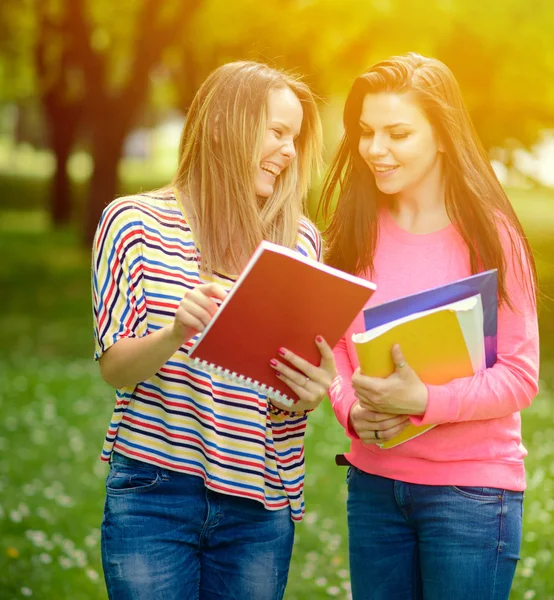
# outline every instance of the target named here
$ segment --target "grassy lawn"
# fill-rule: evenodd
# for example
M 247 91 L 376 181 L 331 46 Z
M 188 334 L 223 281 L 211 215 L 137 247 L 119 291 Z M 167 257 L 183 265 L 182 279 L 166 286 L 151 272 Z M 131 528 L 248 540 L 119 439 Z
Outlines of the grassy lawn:
M 0 415 L 0 596 L 4 600 L 30 597 L 42 600 L 106 600 L 99 556 L 99 528 L 103 505 L 103 488 L 107 467 L 97 459 L 113 405 L 113 392 L 102 382 L 93 360 L 89 289 L 89 252 L 80 249 L 74 229 L 50 233 L 37 197 L 44 193 L 40 184 L 0 180 L 0 198 L 20 194 L 22 206 L 12 202 L 0 207 Z M 345 450 L 348 444 L 328 405 L 311 415 L 306 443 L 308 471 L 306 483 L 307 518 L 298 528 L 287 599 L 349 598 L 345 510 L 345 470 L 334 466 L 334 454 Z M 529 450 L 523 550 L 511 599 L 515 600 L 554 600 L 554 397 L 554 314 L 545 299 L 541 310 L 542 382 L 540 397 L 523 413 L 525 446 Z M 554 239 L 554 193 L 541 191 L 511 193 L 538 256 L 543 292 L 554 297 Z

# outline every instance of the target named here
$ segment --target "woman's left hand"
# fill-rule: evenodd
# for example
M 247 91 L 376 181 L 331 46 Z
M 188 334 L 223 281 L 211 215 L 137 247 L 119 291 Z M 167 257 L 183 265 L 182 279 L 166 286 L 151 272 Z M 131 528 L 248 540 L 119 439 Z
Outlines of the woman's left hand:
M 406 362 L 398 344 L 396 344 L 391 351 L 393 361 L 396 366 L 395 372 L 386 378 L 379 378 L 362 375 L 358 367 L 352 377 L 352 383 L 356 396 L 362 405 L 374 411 L 383 413 L 419 415 L 424 414 L 427 406 L 428 396 L 427 388 L 415 372 Z
M 321 359 L 319 367 L 312 364 L 285 348 L 280 348 L 278 352 L 280 358 L 270 360 L 270 366 L 277 372 L 277 376 L 288 385 L 299 398 L 291 407 L 272 400 L 273 405 L 285 411 L 299 412 L 316 408 L 326 396 L 332 381 L 336 375 L 336 367 L 332 349 L 321 336 L 317 336 L 315 342 L 321 355 Z M 293 368 L 284 363 L 282 359 L 286 360 Z

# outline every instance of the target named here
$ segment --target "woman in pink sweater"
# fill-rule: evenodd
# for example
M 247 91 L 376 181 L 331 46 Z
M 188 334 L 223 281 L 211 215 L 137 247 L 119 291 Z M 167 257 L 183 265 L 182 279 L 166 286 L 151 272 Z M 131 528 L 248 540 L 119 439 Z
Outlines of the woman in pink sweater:
M 324 212 L 329 213 L 334 192 L 338 191 L 338 202 L 328 230 L 328 264 L 364 276 L 378 284 L 370 306 L 496 267 L 499 272 L 498 359 L 493 367 L 442 386 L 425 385 L 410 367 L 397 345 L 392 351 L 396 372 L 384 380 L 361 375 L 350 334 L 364 330 L 361 314 L 334 351 L 339 373 L 330 393 L 335 413 L 351 440 L 347 481 L 350 566 L 354 600 L 445 600 L 507 600 L 519 556 L 525 481 L 520 411 L 530 404 L 537 392 L 539 358 L 536 307 L 536 271 L 527 239 L 478 139 L 451 71 L 438 60 L 410 54 L 377 63 L 355 80 L 346 102 L 344 113 L 345 134 L 326 181 L 322 201 Z M 377 444 L 398 434 L 409 422 L 439 426 L 401 445 L 384 451 Z

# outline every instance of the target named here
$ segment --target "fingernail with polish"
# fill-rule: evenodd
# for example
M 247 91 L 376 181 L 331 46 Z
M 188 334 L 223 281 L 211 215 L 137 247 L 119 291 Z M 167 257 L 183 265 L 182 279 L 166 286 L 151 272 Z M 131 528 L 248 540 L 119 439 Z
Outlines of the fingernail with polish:
M 271 366 L 273 367 L 277 367 L 278 363 L 277 361 L 278 360 L 272 359 L 269 361 Z
M 278 350 L 278 354 L 282 356 L 285 356 L 286 354 L 286 350 L 283 348 L 279 348 Z
M 323 341 L 323 340 L 322 336 L 318 336 L 320 335 L 316 336 L 316 340 L 318 343 L 322 343 Z

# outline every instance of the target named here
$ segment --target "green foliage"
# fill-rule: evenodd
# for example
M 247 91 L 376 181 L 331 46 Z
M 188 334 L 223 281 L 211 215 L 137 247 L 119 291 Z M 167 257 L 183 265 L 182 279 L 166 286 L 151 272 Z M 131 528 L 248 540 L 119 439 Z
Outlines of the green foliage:
M 140 17 L 149 0 L 124 0 L 114 3 L 109 0 L 71 0 L 84 6 L 81 46 L 77 45 L 68 60 L 62 57 L 69 29 L 48 32 L 49 64 L 53 77 L 59 69 L 72 70 L 63 81 L 73 80 L 75 87 L 84 91 L 93 71 L 76 67 L 75 52 L 82 52 L 85 43 L 89 43 L 95 55 L 106 59 L 105 92 L 116 93 L 137 75 L 133 67 L 138 47 L 156 52 L 155 30 L 170 23 L 169 32 L 176 32 L 152 65 L 152 95 L 157 108 L 186 103 L 208 72 L 223 62 L 239 58 L 259 59 L 301 72 L 323 97 L 344 91 L 355 76 L 374 61 L 411 50 L 438 56 L 449 64 L 459 80 L 486 146 L 500 145 L 512 137 L 528 147 L 536 141 L 541 130 L 554 125 L 554 13 L 549 0 L 508 0 L 498 3 L 475 0 L 346 0 L 340 3 L 333 0 L 269 0 L 260 3 L 254 0 L 198 0 L 198 7 L 191 24 L 182 23 L 178 16 L 183 0 L 168 0 L 157 5 L 145 30 L 140 24 Z M 0 99 L 20 100 L 30 94 L 36 69 L 34 50 L 40 35 L 44 34 L 36 15 L 49 14 L 55 24 L 69 8 L 67 0 L 5 0 L 0 5 Z M 175 85 L 176 93 L 157 88 Z

